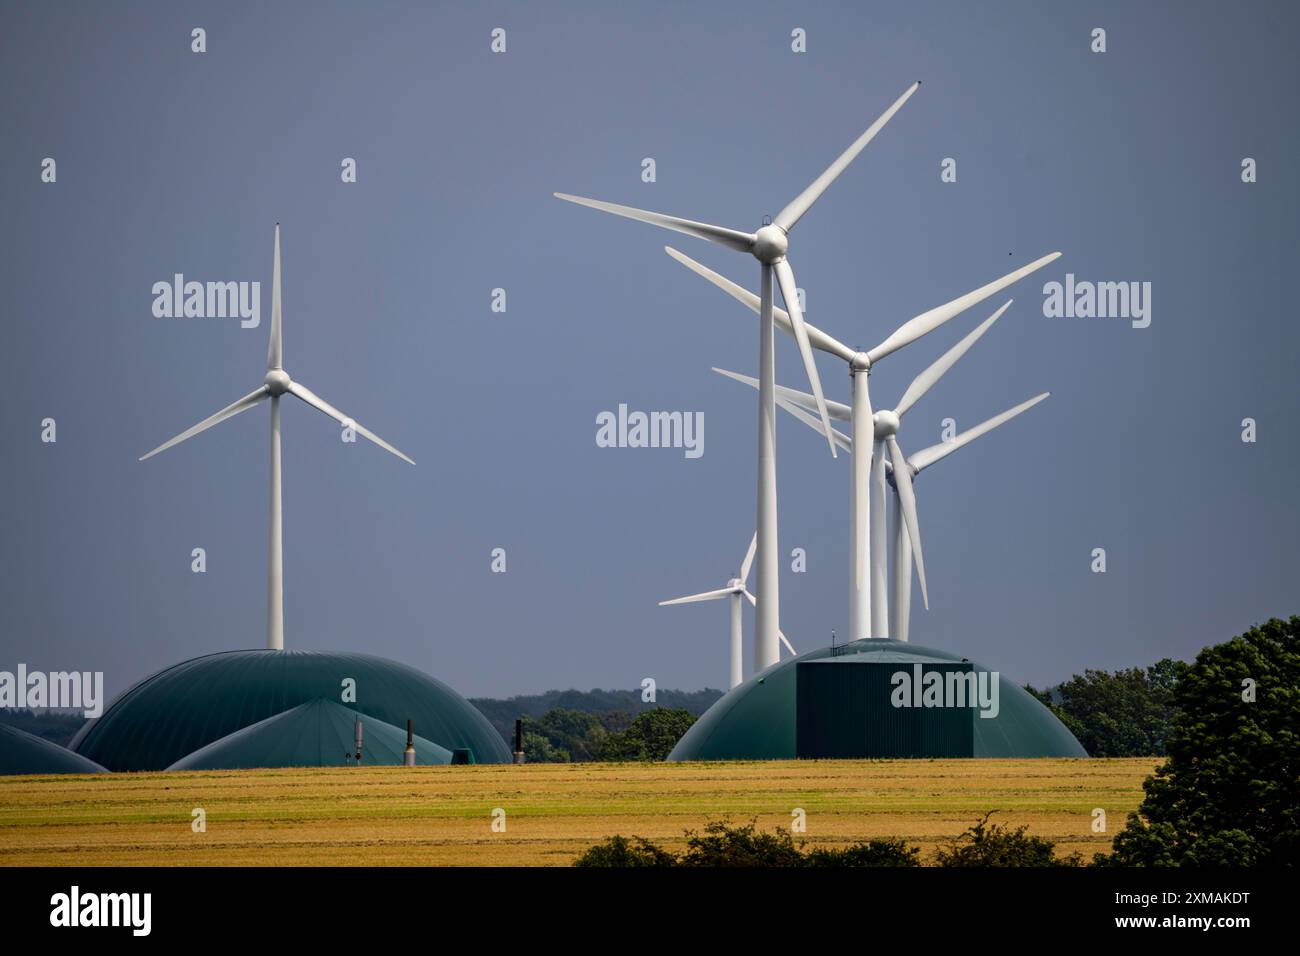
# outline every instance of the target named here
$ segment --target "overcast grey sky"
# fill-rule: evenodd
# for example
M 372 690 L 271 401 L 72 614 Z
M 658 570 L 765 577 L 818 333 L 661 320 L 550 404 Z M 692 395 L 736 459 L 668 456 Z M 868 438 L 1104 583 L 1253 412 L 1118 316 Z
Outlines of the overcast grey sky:
M 1010 290 L 1017 303 L 903 422 L 906 450 L 937 442 L 943 417 L 967 427 L 1045 389 L 1052 399 L 928 471 L 916 482 L 932 609 L 914 603 L 912 640 L 963 653 L 1018 679 L 1047 684 L 1081 671 L 1184 656 L 1298 606 L 1296 314 L 1292 303 L 1297 243 L 1296 5 L 1279 3 L 561 3 L 510 4 L 3 4 L 0 8 L 2 383 L 0 668 L 104 670 L 110 693 L 181 658 L 265 644 L 268 409 L 263 406 L 142 464 L 136 457 L 261 383 L 269 328 L 272 224 L 282 222 L 286 369 L 417 460 L 414 469 L 368 444 L 344 445 L 335 424 L 298 402 L 283 409 L 287 647 L 362 650 L 408 662 L 475 696 L 574 686 L 725 686 L 726 605 L 657 608 L 657 600 L 722 586 L 738 566 L 755 524 L 754 393 L 708 372 L 714 364 L 753 375 L 758 341 L 753 315 L 665 257 L 665 241 L 753 288 L 757 265 L 727 250 L 554 200 L 557 189 L 751 230 L 790 200 L 918 77 L 923 87 L 799 224 L 791 252 L 811 321 L 847 343 L 871 347 L 904 320 L 1058 248 L 1061 260 Z M 847 623 L 848 459 L 830 460 L 824 440 L 782 414 L 778 422 L 782 627 L 801 650 L 824 644 Z M 151 286 L 179 271 L 189 279 L 263 282 L 263 323 L 153 317 Z M 596 447 L 596 414 L 618 408 L 704 412 L 706 453 Z M 1043 282 L 1077 280 L 1151 282 L 1151 323 L 1043 316 Z M 1001 304 L 993 299 L 880 365 L 871 382 L 877 407 L 892 405 L 915 374 Z M 807 387 L 792 340 L 778 338 L 778 382 Z M 849 400 L 843 365 L 818 359 L 828 397 Z M 791 548 L 807 549 L 807 573 L 790 573 Z M 207 29 L 207 53 L 191 53 L 191 28 Z M 341 183 L 342 158 L 357 159 L 358 182 Z M 1258 183 L 1241 182 L 1242 158 L 1257 159 Z M 490 573 L 494 547 L 506 548 L 508 573 Z M 57 444 L 39 441 L 43 418 L 57 420 Z M 1092 28 L 1107 30 L 1107 53 L 1090 52 Z M 57 160 L 57 183 L 40 182 L 42 158 Z M 506 28 L 507 52 L 489 51 L 492 28 Z M 207 573 L 190 572 L 194 547 L 207 549 Z M 1106 548 L 1107 573 L 1090 572 L 1093 548 Z M 1258 421 L 1258 442 L 1240 441 L 1244 417 Z M 944 158 L 957 160 L 957 183 L 939 181 Z M 793 28 L 807 30 L 807 53 L 791 52 Z M 507 289 L 507 312 L 489 310 L 495 287 Z M 656 161 L 657 182 L 640 180 L 645 157 Z

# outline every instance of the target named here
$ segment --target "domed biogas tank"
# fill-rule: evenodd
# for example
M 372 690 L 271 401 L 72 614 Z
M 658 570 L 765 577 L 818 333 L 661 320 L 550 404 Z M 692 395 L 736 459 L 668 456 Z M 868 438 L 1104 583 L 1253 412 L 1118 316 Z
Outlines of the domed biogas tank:
M 34 774 L 79 774 L 104 772 L 105 768 L 59 745 L 11 726 L 0 724 L 0 776 Z
M 1053 713 L 1008 677 L 946 651 L 885 639 L 870 639 L 809 651 L 754 675 L 716 702 L 685 734 L 667 758 L 671 761 L 926 756 L 1018 757 L 1087 757 L 1086 751 Z M 974 677 L 975 702 L 948 700 L 949 674 Z
M 146 678 L 115 699 L 100 718 L 88 721 L 70 744 L 70 749 L 114 771 L 162 770 L 204 746 L 248 726 L 315 699 L 335 701 L 393 726 L 404 727 L 410 718 L 417 734 L 448 750 L 469 749 L 478 763 L 509 763 L 511 757 L 505 742 L 481 713 L 449 686 L 406 665 L 370 655 L 289 650 L 247 650 L 218 653 L 185 661 Z M 355 701 L 343 701 L 344 681 L 355 681 Z

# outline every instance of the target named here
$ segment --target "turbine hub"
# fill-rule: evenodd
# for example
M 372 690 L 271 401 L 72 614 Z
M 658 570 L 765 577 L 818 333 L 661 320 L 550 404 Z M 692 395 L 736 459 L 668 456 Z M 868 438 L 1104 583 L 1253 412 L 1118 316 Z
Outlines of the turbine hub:
M 264 384 L 272 396 L 279 396 L 287 392 L 291 381 L 290 376 L 282 369 L 273 369 L 268 371 L 264 379 Z
M 785 256 L 788 246 L 788 240 L 785 232 L 775 225 L 766 225 L 758 230 L 752 250 L 752 254 L 761 261 L 768 264 L 775 263 Z
M 857 373 L 869 371 L 872 365 L 868 352 L 858 351 L 854 355 L 851 361 L 850 365 L 852 373 Z
M 882 439 L 896 434 L 900 426 L 900 420 L 897 414 L 891 410 L 884 410 L 873 413 L 874 436 L 878 439 Z
M 737 578 L 733 578 L 728 583 L 727 587 L 738 592 L 743 588 L 743 583 Z

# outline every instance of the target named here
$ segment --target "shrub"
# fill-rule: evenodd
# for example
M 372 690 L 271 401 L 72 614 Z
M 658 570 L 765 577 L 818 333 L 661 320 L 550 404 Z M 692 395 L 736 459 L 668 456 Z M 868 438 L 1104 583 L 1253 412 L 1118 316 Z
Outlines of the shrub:
M 721 821 L 708 823 L 702 832 L 686 830 L 687 848 L 680 857 L 640 837 L 613 836 L 590 848 L 574 861 L 574 866 L 595 867 L 688 866 L 697 867 L 870 867 L 919 866 L 919 850 L 900 839 L 875 839 L 843 848 L 817 849 L 803 853 L 804 841 L 795 842 L 790 833 L 780 827 L 770 834 L 759 831 L 754 821 L 739 827 Z
M 702 833 L 686 830 L 687 849 L 680 859 L 680 865 L 702 867 L 782 867 L 804 865 L 805 858 L 788 831 L 778 827 L 772 834 L 757 831 L 756 820 L 742 826 L 730 826 L 724 821 L 708 823 Z
M 582 867 L 650 867 L 673 866 L 677 864 L 677 859 L 673 854 L 642 838 L 634 836 L 630 840 L 621 836 L 611 836 L 601 843 L 591 847 L 575 860 L 572 865 Z
M 936 863 L 943 867 L 1036 867 L 1079 866 L 1082 861 L 1078 853 L 1057 859 L 1054 853 L 1055 845 L 1051 840 L 1027 835 L 1027 825 L 1013 829 L 988 821 L 994 811 L 990 812 L 945 848 L 941 847 L 936 852 Z
M 858 843 L 845 848 L 813 849 L 806 857 L 807 865 L 821 867 L 920 867 L 919 848 L 908 844 L 900 838 L 870 839 L 865 843 Z

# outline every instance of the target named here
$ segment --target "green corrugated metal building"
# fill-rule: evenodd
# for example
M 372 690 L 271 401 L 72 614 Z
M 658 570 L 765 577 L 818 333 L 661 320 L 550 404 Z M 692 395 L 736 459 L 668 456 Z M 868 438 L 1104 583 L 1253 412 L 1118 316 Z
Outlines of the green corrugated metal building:
M 75 751 L 113 771 L 163 770 L 203 747 L 258 722 L 317 699 L 336 701 L 361 714 L 403 729 L 410 718 L 417 735 L 449 751 L 467 748 L 478 763 L 506 763 L 512 758 L 505 743 L 486 718 L 453 689 L 411 667 L 371 655 L 290 650 L 249 650 L 218 653 L 179 663 L 142 680 L 117 698 L 98 719 L 89 720 L 69 745 Z M 355 680 L 356 703 L 342 701 L 343 681 Z
M 771 667 L 730 691 L 695 723 L 670 754 L 668 760 L 792 759 L 798 757 L 970 756 L 975 757 L 1087 757 L 1085 750 L 1054 714 L 1013 681 L 997 675 L 997 716 L 981 717 L 992 709 L 959 705 L 954 700 L 926 701 L 923 690 L 934 672 L 944 694 L 959 690 L 960 674 L 982 681 L 991 694 L 993 673 L 980 664 L 940 650 L 888 640 L 872 639 L 811 651 Z M 897 706 L 891 696 L 905 689 L 894 674 L 906 674 L 909 692 L 905 704 Z M 911 684 L 923 689 L 911 696 Z
M 104 767 L 64 747 L 11 726 L 0 724 L 0 776 L 31 774 L 104 773 Z

